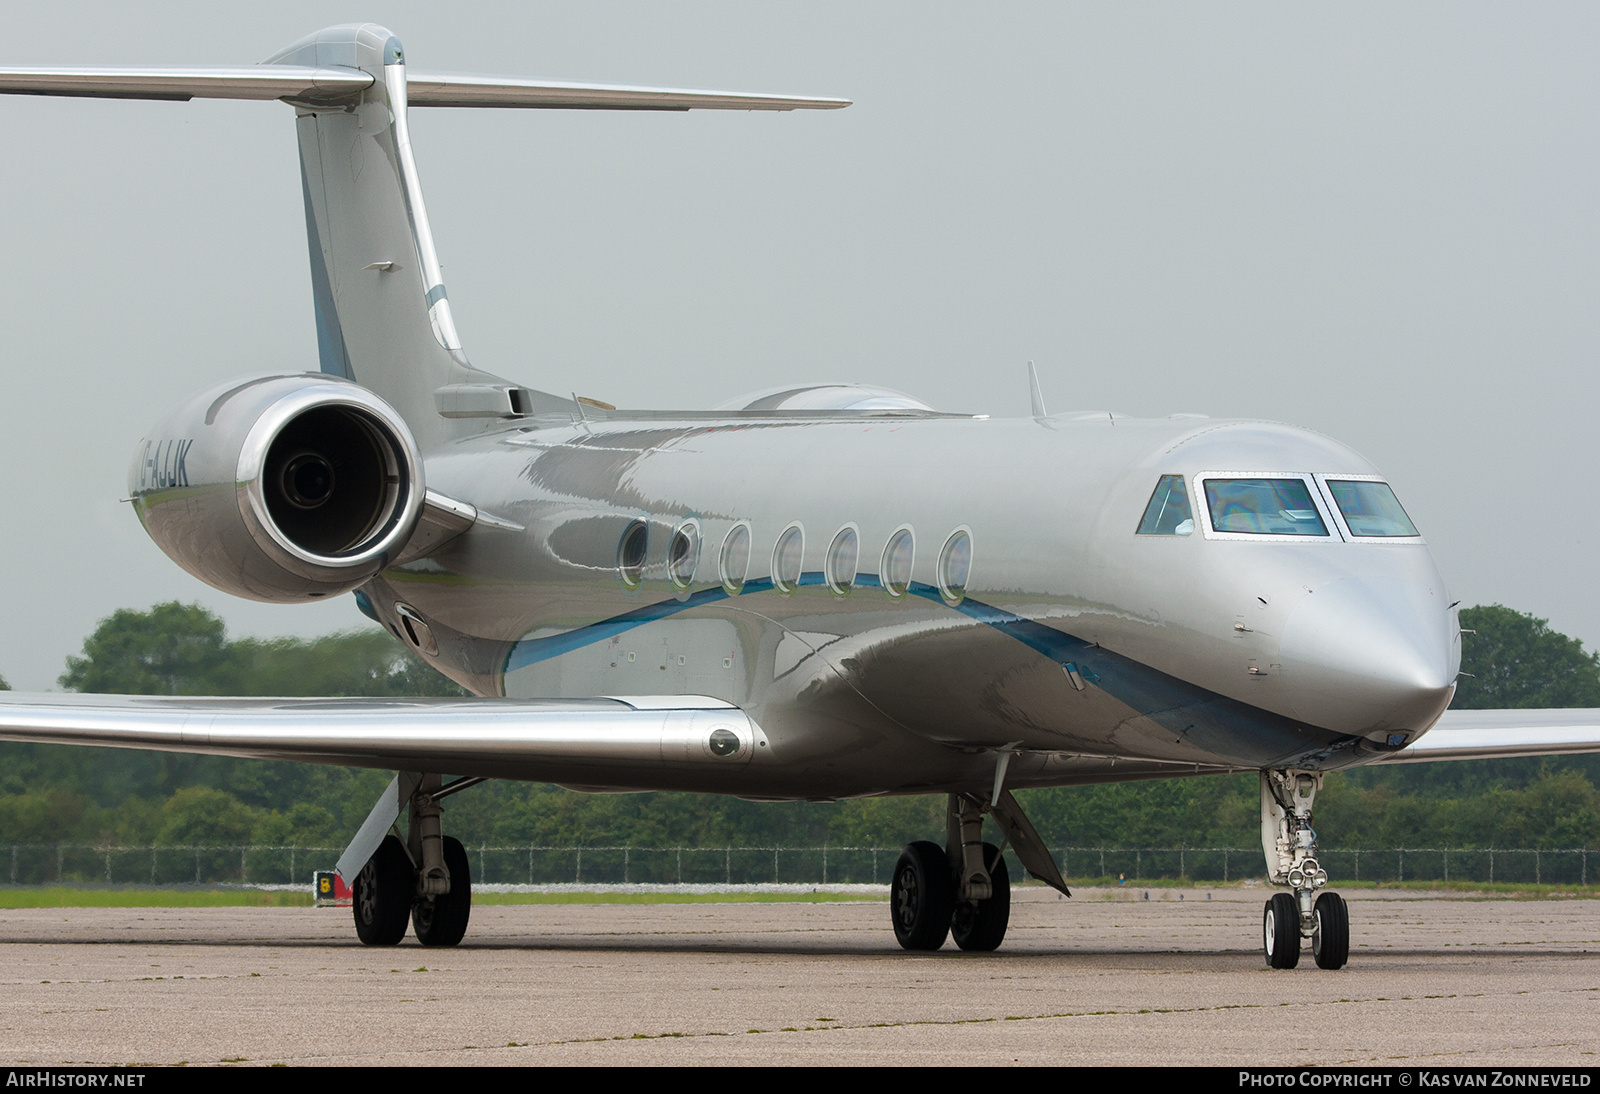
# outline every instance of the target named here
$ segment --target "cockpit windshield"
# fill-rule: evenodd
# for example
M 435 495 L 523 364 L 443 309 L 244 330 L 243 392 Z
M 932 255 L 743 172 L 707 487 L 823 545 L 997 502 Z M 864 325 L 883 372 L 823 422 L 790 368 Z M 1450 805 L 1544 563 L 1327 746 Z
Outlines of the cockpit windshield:
M 1387 483 L 1367 480 L 1349 480 L 1327 479 L 1326 483 L 1352 535 L 1359 537 L 1416 537 L 1419 533 L 1401 506 L 1392 489 Z
M 1213 529 L 1220 533 L 1234 533 L 1325 537 L 1329 534 L 1305 481 L 1297 478 L 1206 478 L 1203 484 Z
M 1137 530 L 1139 535 L 1167 535 L 1188 536 L 1194 531 L 1194 525 L 1184 478 L 1180 475 L 1162 475 L 1149 501 Z

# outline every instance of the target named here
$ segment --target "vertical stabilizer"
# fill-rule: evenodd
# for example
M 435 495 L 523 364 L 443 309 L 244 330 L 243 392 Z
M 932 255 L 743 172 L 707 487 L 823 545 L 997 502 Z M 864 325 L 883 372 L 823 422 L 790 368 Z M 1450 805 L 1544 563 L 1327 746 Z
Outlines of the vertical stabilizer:
M 0 94 L 185 101 L 196 97 L 289 102 L 296 114 L 321 370 L 365 385 L 400 412 L 423 449 L 491 427 L 507 417 L 578 412 L 577 402 L 520 387 L 470 366 L 461 348 L 428 221 L 410 143 L 407 106 L 680 111 L 695 109 L 779 111 L 846 108 L 849 100 L 763 93 L 585 83 L 459 74 L 409 72 L 398 38 L 376 23 L 328 27 L 278 52 L 260 65 L 0 67 Z
M 408 130 L 406 66 L 399 39 L 375 23 L 329 27 L 282 50 L 264 63 L 325 69 L 359 69 L 374 78 L 360 93 L 331 100 L 296 99 L 295 104 L 321 370 L 360 382 L 401 411 L 423 449 L 490 425 L 494 418 L 441 416 L 435 393 L 460 386 L 508 387 L 503 380 L 470 367 L 455 329 L 415 167 Z

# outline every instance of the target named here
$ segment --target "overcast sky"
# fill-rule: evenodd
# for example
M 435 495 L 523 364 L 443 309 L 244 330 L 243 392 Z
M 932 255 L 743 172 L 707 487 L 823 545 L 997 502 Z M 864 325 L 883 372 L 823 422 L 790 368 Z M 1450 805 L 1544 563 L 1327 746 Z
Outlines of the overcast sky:
M 634 406 L 696 407 L 784 381 L 842 378 L 900 387 L 946 410 L 1026 414 L 1025 360 L 1036 359 L 1049 408 L 1263 417 L 1315 428 L 1354 446 L 1386 471 L 1464 603 L 1503 602 L 1600 646 L 1600 589 L 1590 579 L 1600 534 L 1600 216 L 1600 7 L 1593 4 L 1038 4 L 460 3 L 84 4 L 10 6 L 0 64 L 251 63 L 321 25 L 364 18 L 400 35 L 414 68 L 847 96 L 851 109 L 804 114 L 412 111 L 419 167 L 462 339 L 476 364 L 540 388 Z M 0 307 L 4 313 L 0 671 L 16 688 L 52 688 L 66 657 L 110 610 L 179 598 L 218 610 L 235 634 L 314 634 L 363 625 L 350 598 L 312 607 L 256 606 L 210 590 L 166 560 L 120 501 L 133 444 L 170 407 L 202 387 L 241 373 L 317 367 L 292 111 L 274 103 L 145 103 L 0 97 Z

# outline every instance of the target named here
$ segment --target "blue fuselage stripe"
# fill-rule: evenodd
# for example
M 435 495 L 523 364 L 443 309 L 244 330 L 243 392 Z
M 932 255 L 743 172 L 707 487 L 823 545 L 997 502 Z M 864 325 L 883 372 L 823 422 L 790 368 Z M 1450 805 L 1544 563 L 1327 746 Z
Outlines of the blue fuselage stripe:
M 508 653 L 504 668 L 507 673 L 607 640 L 638 627 L 732 598 L 724 588 L 716 587 L 671 600 L 652 603 L 626 613 L 558 634 L 517 641 Z M 1087 641 L 970 598 L 951 605 L 935 587 L 914 582 L 907 593 L 947 606 L 1014 639 L 1059 663 L 1082 657 L 1089 651 L 1114 658 Z M 1142 665 L 1138 667 L 1178 686 L 1174 687 L 1122 687 L 1115 690 L 1144 700 L 1143 707 L 1155 700 L 1154 710 L 1164 705 L 1177 705 L 1193 696 L 1176 694 L 1187 690 L 1189 686 Z M 772 591 L 774 587 L 770 578 L 747 581 L 738 596 Z M 802 573 L 798 584 L 810 588 L 827 584 L 822 572 Z M 862 574 L 855 580 L 855 588 L 882 588 L 877 575 Z M 1101 682 L 1100 675 L 1085 666 L 1084 675 L 1092 681 Z M 1168 692 L 1158 699 L 1151 692 Z
M 951 605 L 933 585 L 913 584 L 907 594 L 938 603 L 1025 645 L 1116 700 L 1135 713 L 1153 721 L 1178 738 L 1233 764 L 1248 756 L 1248 763 L 1314 762 L 1337 746 L 1336 739 L 1309 725 L 1206 689 L 1047 625 L 970 598 Z M 723 588 L 715 588 L 657 603 L 562 633 L 515 642 L 504 663 L 508 673 L 608 639 L 637 627 L 732 598 Z M 773 591 L 773 582 L 765 578 L 747 582 L 739 595 Z M 876 575 L 859 575 L 855 588 L 881 588 Z M 804 586 L 825 585 L 821 572 L 803 574 L 799 583 Z

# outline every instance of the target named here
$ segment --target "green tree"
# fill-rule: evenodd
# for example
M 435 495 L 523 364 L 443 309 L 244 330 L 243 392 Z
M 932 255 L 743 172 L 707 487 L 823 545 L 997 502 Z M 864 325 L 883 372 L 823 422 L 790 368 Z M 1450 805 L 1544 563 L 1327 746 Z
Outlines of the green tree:
M 466 695 L 465 691 L 415 657 L 386 632 L 372 629 L 305 640 L 295 638 L 227 640 L 223 621 L 200 606 L 168 602 L 144 612 L 122 609 L 105 619 L 85 642 L 82 657 L 68 657 L 68 668 L 58 682 L 69 690 L 94 693 L 180 695 L 296 696 Z
M 337 845 L 354 832 L 389 776 L 389 772 L 124 750 L 0 745 L 0 829 L 20 841 Z M 449 800 L 447 829 L 470 844 L 686 846 L 897 845 L 916 839 L 942 840 L 944 797 L 931 795 L 823 803 L 750 803 L 727 797 L 673 793 L 593 795 L 541 784 L 493 781 Z M 101 624 L 62 679 L 67 686 L 176 694 L 363 695 L 464 694 L 377 628 L 314 639 L 228 639 L 216 617 L 195 606 L 166 604 L 145 612 L 117 612 Z M 1600 846 L 1600 756 L 1366 767 L 1332 775 L 1317 804 L 1318 828 L 1328 848 L 1407 846 Z M 1018 796 L 1050 846 L 1254 846 L 1258 836 L 1257 777 L 1245 774 L 1022 791 Z M 1456 706 L 1527 707 L 1567 703 L 1600 706 L 1600 662 L 1575 640 L 1551 630 L 1545 621 L 1494 605 L 1465 610 L 1465 671 Z
M 344 827 L 330 810 L 319 804 L 302 802 L 294 805 L 285 812 L 273 811 L 259 819 L 253 831 L 252 842 L 262 845 L 281 846 L 296 844 L 303 846 L 334 846 L 345 841 Z
M 204 802 L 186 800 L 177 818 L 167 809 L 177 792 L 203 786 L 226 795 L 250 816 L 250 827 L 280 815 L 273 842 L 329 842 L 329 832 L 353 833 L 388 777 L 385 772 L 174 753 L 5 743 L 0 746 L 0 829 L 19 839 L 89 841 L 142 843 L 177 838 Z M 464 695 L 464 691 L 403 648 L 389 633 L 373 628 L 314 639 L 228 639 L 222 621 L 199 606 L 167 603 L 145 611 L 121 610 L 106 618 L 86 640 L 81 656 L 70 658 L 61 684 L 73 690 L 188 695 Z M 306 837 L 291 837 L 282 824 L 310 824 Z M 306 801 L 318 803 L 315 815 L 295 808 Z
M 176 791 L 162 807 L 162 825 L 157 837 L 157 843 L 177 845 L 196 844 L 239 844 L 248 842 L 260 818 L 258 812 L 240 802 L 231 794 L 211 787 L 191 786 Z
M 827 838 L 830 843 L 845 846 L 893 846 L 939 836 L 945 825 L 946 798 L 940 795 L 920 795 L 916 796 L 857 799 L 841 802 L 829 809 L 827 819 Z
M 0 828 L 8 842 L 35 843 L 59 840 L 63 832 L 72 832 L 80 826 L 88 804 L 83 797 L 57 788 L 40 788 L 21 793 L 0 796 Z
M 1580 641 L 1550 629 L 1547 621 L 1497 605 L 1471 607 L 1460 611 L 1460 623 L 1464 632 L 1462 654 L 1462 674 L 1452 706 L 1462 709 L 1600 707 L 1600 654 L 1585 651 Z
M 218 694 L 302 696 L 462 696 L 469 694 L 409 652 L 385 631 L 372 630 L 337 634 L 310 640 L 288 638 L 265 640 L 248 638 L 228 643 L 226 660 L 211 680 Z
M 228 659 L 223 621 L 199 606 L 170 602 L 154 606 L 149 612 L 120 609 L 104 620 L 84 643 L 84 656 L 67 658 L 67 671 L 58 679 L 61 686 L 71 691 L 124 694 L 187 695 L 218 694 L 213 681 Z

